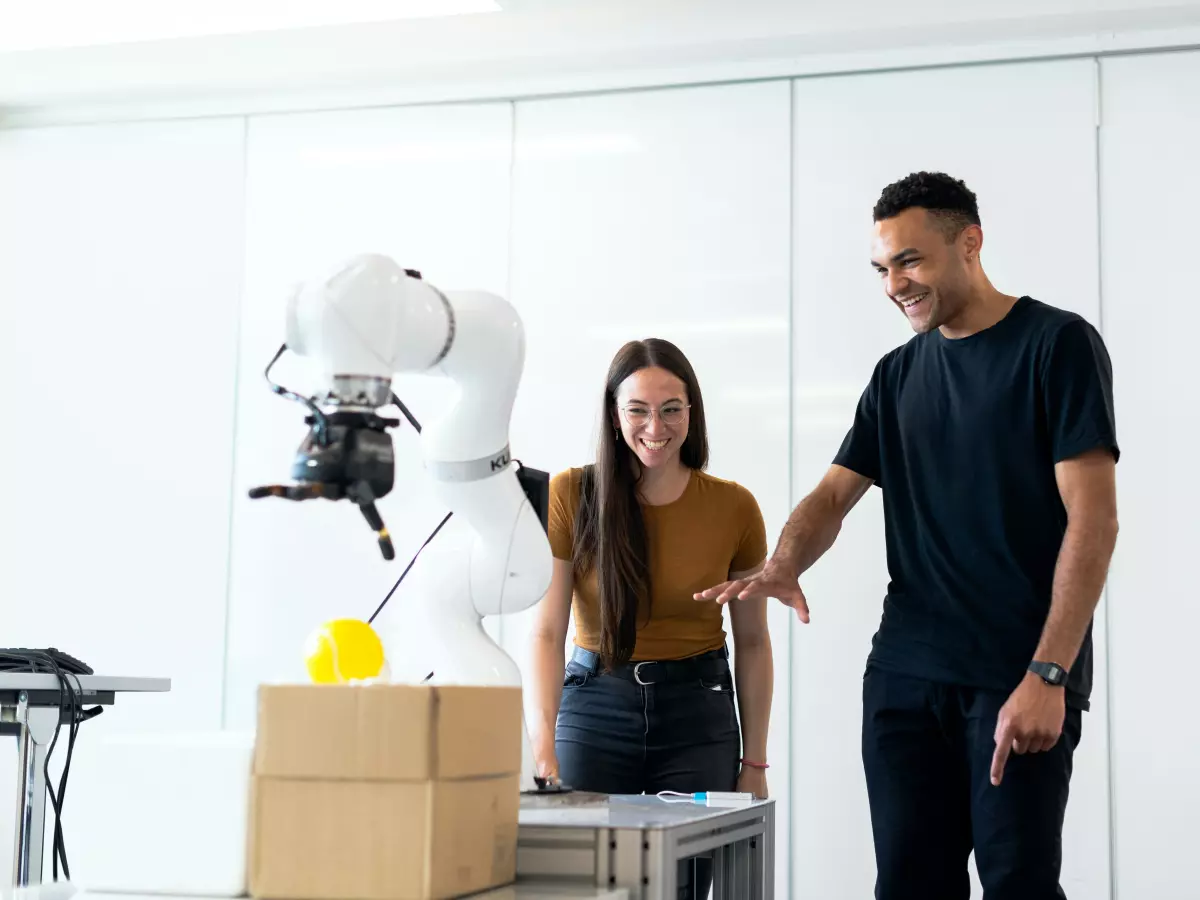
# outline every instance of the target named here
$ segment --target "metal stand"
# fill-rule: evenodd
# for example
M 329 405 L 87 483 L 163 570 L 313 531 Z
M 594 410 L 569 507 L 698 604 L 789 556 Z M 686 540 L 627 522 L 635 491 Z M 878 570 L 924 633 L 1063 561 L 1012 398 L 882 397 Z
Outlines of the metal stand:
M 18 776 L 17 827 L 15 837 L 13 875 L 13 885 L 22 886 L 40 883 L 42 879 L 46 796 L 45 766 L 48 747 L 53 736 L 58 717 L 58 709 L 50 707 L 30 707 L 28 693 L 23 691 L 19 696 L 14 718 L 18 727 Z
M 61 716 L 64 729 L 70 725 L 70 704 L 61 699 L 58 675 L 34 673 L 0 673 L 0 733 L 16 736 L 18 743 L 18 791 L 13 868 L 13 885 L 19 888 L 42 883 L 47 791 L 45 768 L 48 750 Z M 117 692 L 161 692 L 170 690 L 170 679 L 120 678 L 71 674 L 67 676 L 76 688 L 79 702 L 84 705 L 112 705 Z M 65 747 L 64 731 L 60 736 L 59 747 Z

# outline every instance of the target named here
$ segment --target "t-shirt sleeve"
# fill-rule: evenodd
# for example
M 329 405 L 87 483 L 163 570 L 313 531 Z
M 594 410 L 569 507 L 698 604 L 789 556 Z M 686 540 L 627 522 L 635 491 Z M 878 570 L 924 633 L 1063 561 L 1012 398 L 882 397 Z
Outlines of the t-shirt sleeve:
M 883 365 L 883 359 L 876 366 L 871 378 L 860 396 L 853 422 L 832 462 L 855 472 L 882 487 L 878 417 L 878 410 L 882 379 Z
M 553 475 L 550 482 L 550 493 L 548 507 L 548 537 L 554 558 L 570 561 L 573 555 L 575 495 L 578 490 L 578 481 L 572 477 L 572 473 L 569 469 Z
M 738 545 L 730 566 L 730 572 L 744 572 L 754 568 L 765 561 L 768 550 L 764 519 L 756 499 L 750 491 L 743 488 L 739 491 L 740 497 L 740 536 Z
M 1118 460 L 1120 452 L 1117 441 L 1113 395 L 1113 376 L 1110 358 L 1100 333 L 1087 320 L 1077 319 L 1058 330 L 1049 349 L 1043 379 L 1044 403 L 1054 464 L 1094 449 L 1106 449 Z

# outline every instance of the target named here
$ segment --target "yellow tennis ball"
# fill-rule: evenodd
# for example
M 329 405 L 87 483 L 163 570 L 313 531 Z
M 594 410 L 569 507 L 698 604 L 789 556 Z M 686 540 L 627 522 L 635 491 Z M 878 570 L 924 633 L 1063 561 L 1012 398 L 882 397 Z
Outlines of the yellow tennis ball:
M 386 663 L 382 642 L 370 624 L 356 619 L 337 619 L 325 623 L 310 634 L 304 648 L 307 669 L 312 682 L 320 684 L 344 683 L 356 679 L 366 679 L 378 677 Z

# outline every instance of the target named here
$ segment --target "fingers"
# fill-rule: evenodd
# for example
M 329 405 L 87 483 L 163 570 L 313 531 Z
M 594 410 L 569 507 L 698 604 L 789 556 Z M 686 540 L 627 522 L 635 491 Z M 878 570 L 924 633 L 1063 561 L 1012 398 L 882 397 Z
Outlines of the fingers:
M 1028 740 L 1029 747 L 1027 752 L 1032 753 L 1046 752 L 1052 749 L 1057 743 L 1059 735 L 1051 733 L 1041 733 Z
M 722 605 L 734 600 L 764 599 L 773 598 L 795 609 L 803 621 L 808 622 L 809 612 L 806 599 L 797 586 L 791 584 L 757 579 L 747 579 L 727 582 L 694 594 L 694 599 L 698 601 L 714 601 Z
M 1002 719 L 998 721 L 995 737 L 996 748 L 994 753 L 991 770 L 991 783 L 998 786 L 1002 782 L 1005 766 L 1011 753 L 1023 755 L 1047 752 L 1057 744 L 1060 734 L 1044 731 L 1024 733 L 1021 728 L 1010 720 Z
M 758 589 L 761 583 L 745 580 L 730 582 L 726 589 L 717 598 L 717 603 L 722 606 L 733 600 L 743 600 L 760 595 Z
M 701 601 L 711 601 L 715 600 L 719 603 L 725 603 L 743 589 L 744 581 L 728 581 L 694 594 L 694 599 Z
M 799 620 L 807 625 L 810 621 L 810 614 L 805 595 L 798 587 L 794 589 L 790 602 L 787 600 L 782 601 L 794 609 Z
M 735 599 L 747 599 L 764 596 L 761 589 L 762 582 L 746 580 L 739 580 L 726 582 L 693 595 L 695 600 L 714 601 L 719 605 L 724 605 Z
M 1019 754 L 1032 754 L 1050 751 L 1056 744 L 1059 737 L 1059 733 L 1042 729 L 1040 730 L 1028 731 L 1018 728 L 1013 739 L 1013 750 Z
M 995 749 L 992 762 L 990 775 L 992 785 L 997 786 L 1001 783 L 1005 766 L 1014 743 L 1015 735 L 1015 729 L 1007 719 L 1002 718 L 998 721 L 995 736 Z
M 714 601 L 719 605 L 725 605 L 734 600 L 766 599 L 773 598 L 794 609 L 801 622 L 806 624 L 810 623 L 810 613 L 806 598 L 798 585 L 790 581 L 780 581 L 773 579 L 751 578 L 741 580 L 729 581 L 693 594 L 694 599 L 698 601 Z
M 745 591 L 750 582 L 742 580 L 727 582 L 717 588 L 705 592 L 705 594 L 712 594 L 706 599 L 712 599 L 719 605 L 724 605 L 732 600 L 738 599 Z

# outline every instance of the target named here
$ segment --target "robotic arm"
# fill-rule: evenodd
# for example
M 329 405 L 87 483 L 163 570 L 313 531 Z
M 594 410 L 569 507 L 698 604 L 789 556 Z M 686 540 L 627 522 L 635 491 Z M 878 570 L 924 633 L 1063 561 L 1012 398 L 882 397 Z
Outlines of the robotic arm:
M 469 584 L 472 605 L 480 616 L 515 612 L 534 606 L 549 586 L 552 562 L 546 530 L 547 475 L 512 462 L 508 436 L 509 422 L 524 361 L 524 328 L 514 308 L 498 296 L 478 291 L 444 293 L 384 255 L 365 255 L 353 258 L 324 279 L 301 285 L 288 300 L 285 346 L 315 365 L 321 389 L 309 399 L 272 384 L 277 393 L 308 406 L 308 432 L 294 457 L 291 484 L 252 488 L 250 498 L 274 496 L 293 500 L 346 499 L 358 505 L 377 537 L 385 559 L 394 558 L 391 540 L 374 504 L 394 487 L 394 454 L 390 431 L 400 420 L 380 416 L 378 410 L 393 402 L 404 409 L 390 387 L 396 373 L 431 373 L 451 379 L 460 389 L 454 404 L 421 432 L 423 458 L 440 500 L 471 529 Z

